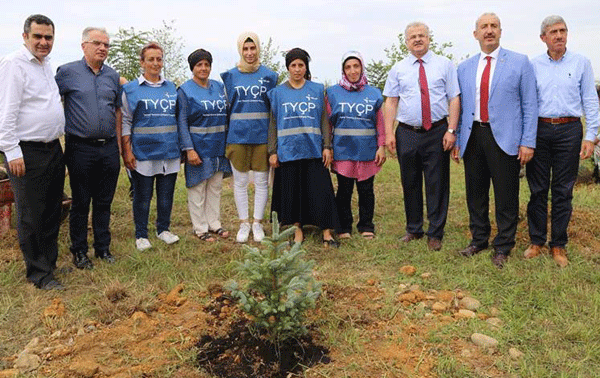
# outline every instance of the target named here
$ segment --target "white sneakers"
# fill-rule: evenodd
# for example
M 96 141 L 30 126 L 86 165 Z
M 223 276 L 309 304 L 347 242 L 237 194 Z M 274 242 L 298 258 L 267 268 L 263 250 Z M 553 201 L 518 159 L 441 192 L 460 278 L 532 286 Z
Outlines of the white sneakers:
M 252 227 L 253 238 L 255 242 L 261 242 L 265 236 L 265 235 L 262 224 L 258 222 L 253 222 Z
M 150 242 L 147 238 L 137 238 L 135 244 L 136 244 L 136 248 L 140 251 L 143 251 L 152 247 L 152 246 Z
M 240 224 L 240 228 L 237 234 L 236 239 L 237 243 L 244 243 L 248 241 L 251 230 L 253 234 L 253 240 L 256 242 L 260 242 L 264 239 L 265 235 L 263 227 L 261 223 L 257 222 L 253 222 L 252 227 L 249 222 L 244 222 Z
M 240 243 L 244 243 L 248 241 L 249 236 L 251 229 L 250 223 L 246 222 L 240 223 L 240 227 L 236 237 L 236 242 Z
M 177 242 L 181 239 L 178 236 L 167 230 L 166 230 L 157 235 L 157 237 L 164 242 L 169 245 Z
M 175 243 L 181 239 L 178 236 L 167 230 L 157 234 L 157 237 L 164 242 L 169 245 Z M 136 247 L 139 251 L 143 251 L 151 248 L 152 244 L 150 243 L 149 239 L 145 238 L 137 238 L 135 242 Z

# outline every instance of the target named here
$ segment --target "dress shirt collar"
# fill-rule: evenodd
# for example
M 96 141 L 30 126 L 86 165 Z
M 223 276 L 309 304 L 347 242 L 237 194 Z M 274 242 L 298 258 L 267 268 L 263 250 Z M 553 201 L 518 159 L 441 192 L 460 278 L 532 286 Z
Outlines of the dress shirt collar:
M 96 74 L 93 69 L 88 63 L 85 58 L 84 56 L 81 60 L 82 64 L 86 67 L 92 71 L 92 73 Z M 104 65 L 103 63 L 98 72 L 98 74 L 104 70 Z
M 495 62 L 498 58 L 500 50 L 500 45 L 499 47 L 489 54 L 487 54 L 482 51 L 480 55 L 480 60 L 484 61 L 487 56 L 493 57 L 492 58 Z
M 431 60 L 433 52 L 432 54 L 431 50 L 428 50 L 425 55 L 424 55 L 420 58 L 419 58 L 415 57 L 412 53 L 409 54 L 410 60 L 411 63 L 413 64 L 417 63 L 419 59 L 420 59 L 424 62 L 427 63 Z
M 154 83 L 149 81 L 145 78 L 143 74 L 138 77 L 138 81 L 139 85 L 146 83 L 147 85 L 160 86 L 165 82 L 164 76 L 163 78 L 162 73 L 159 77 L 159 81 Z
M 28 61 L 40 64 L 45 64 L 50 61 L 50 56 L 46 56 L 41 63 L 30 51 L 25 45 L 22 45 L 22 49 L 21 50 L 23 57 L 25 57 Z
M 547 57 L 549 61 L 554 62 L 558 62 L 563 61 L 569 54 L 570 56 L 570 51 L 567 49 L 560 59 L 557 61 L 556 61 L 553 59 L 552 58 L 548 52 L 547 50 L 546 54 L 546 58 Z

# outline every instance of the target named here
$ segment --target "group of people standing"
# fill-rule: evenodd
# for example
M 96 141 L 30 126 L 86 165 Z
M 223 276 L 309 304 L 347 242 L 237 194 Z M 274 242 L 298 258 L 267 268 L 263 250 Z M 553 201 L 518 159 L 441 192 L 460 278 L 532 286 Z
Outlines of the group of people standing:
M 4 83 L 0 96 L 0 149 L 5 155 L 17 204 L 19 241 L 25 260 L 28 280 L 43 289 L 63 289 L 54 274 L 58 252 L 57 240 L 65 161 L 69 171 L 73 203 L 70 216 L 71 251 L 76 268 L 93 269 L 88 255 L 87 224 L 91 204 L 95 257 L 110 263 L 116 261 L 110 251 L 110 208 L 119 176 L 119 150 L 132 183 L 136 249 L 146 250 L 152 247 L 148 233 L 149 207 L 155 190 L 157 199 L 156 237 L 169 245 L 180 239 L 169 229 L 176 179 L 183 159 L 190 215 L 194 234 L 205 243 L 231 236 L 220 222 L 220 200 L 223 177 L 233 174 L 233 192 L 240 222 L 236 242 L 261 241 L 265 235 L 262 223 L 268 198 L 269 168 L 274 168 L 272 207 L 283 225 L 297 225 L 293 242 L 304 242 L 304 225 L 320 226 L 324 246 L 339 247 L 339 239 L 351 237 L 353 222 L 351 200 L 355 182 L 358 190 L 359 219 L 357 229 L 366 240 L 375 237 L 373 180 L 386 160 L 386 149 L 398 153 L 406 216 L 406 234 L 400 239 L 405 244 L 426 236 L 429 249 L 441 250 L 449 203 L 450 159 L 464 159 L 467 203 L 472 241 L 460 254 L 468 257 L 487 249 L 491 232 L 489 216 L 490 181 L 494 188 L 498 233 L 493 242 L 492 263 L 501 269 L 514 245 L 518 219 L 519 167 L 527 163 L 527 178 L 532 192 L 527 211 L 531 244 L 524 257 L 537 257 L 545 246 L 548 191 L 552 190 L 551 254 L 560 266 L 568 265 L 565 250 L 573 190 L 579 159 L 590 157 L 600 118 L 590 61 L 566 49 L 567 27 L 561 16 L 550 16 L 542 22 L 541 37 L 549 52 L 533 60 L 500 47 L 501 26 L 498 16 L 488 12 L 477 18 L 474 34 L 482 51 L 458 65 L 429 50 L 430 36 L 428 25 L 415 21 L 404 30 L 409 55 L 391 68 L 383 93 L 367 83 L 363 58 L 357 50 L 344 54 L 341 61 L 342 79 L 329 89 L 311 80 L 309 53 L 299 47 L 289 50 L 284 58 L 290 79 L 277 86 L 278 75 L 260 63 L 260 41 L 256 33 L 241 33 L 237 42 L 240 62 L 221 76 L 223 83 L 209 79 L 213 60 L 211 53 L 200 48 L 187 57 L 192 77 L 178 88 L 162 76 L 163 50 L 159 43 L 148 43 L 140 52 L 141 77 L 127 82 L 105 63 L 110 45 L 108 34 L 104 28 L 85 28 L 82 37 L 83 59 L 59 67 L 55 76 L 48 62 L 54 36 L 54 23 L 44 15 L 31 15 L 24 24 L 24 47 L 0 61 L 0 74 Z M 254 211 L 250 219 L 248 191 L 251 170 L 254 183 Z M 429 227 L 425 233 L 423 226 L 423 178 Z M 329 170 L 336 172 L 338 188 L 335 194 Z M 66 133 L 64 158 L 58 138 Z M 585 139 L 580 117 L 586 116 Z

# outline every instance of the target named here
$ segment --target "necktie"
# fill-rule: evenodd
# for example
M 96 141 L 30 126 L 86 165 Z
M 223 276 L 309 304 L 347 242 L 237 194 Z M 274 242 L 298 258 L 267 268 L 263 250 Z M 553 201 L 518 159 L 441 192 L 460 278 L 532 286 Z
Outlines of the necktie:
M 422 125 L 425 130 L 429 130 L 431 127 L 431 115 L 430 100 L 427 81 L 426 75 L 422 59 L 417 59 L 420 65 L 419 70 L 419 81 L 421 97 L 422 119 Z
M 491 65 L 491 56 L 486 56 L 487 62 L 482 75 L 480 89 L 480 117 L 482 122 L 489 122 L 488 104 L 489 100 L 489 84 Z

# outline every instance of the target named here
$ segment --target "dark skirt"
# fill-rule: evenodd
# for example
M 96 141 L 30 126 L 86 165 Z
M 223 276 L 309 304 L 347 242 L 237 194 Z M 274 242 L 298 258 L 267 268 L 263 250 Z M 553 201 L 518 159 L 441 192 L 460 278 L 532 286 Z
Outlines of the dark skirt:
M 271 211 L 277 212 L 279 222 L 283 225 L 290 225 L 295 223 L 318 226 L 322 229 L 339 229 L 339 220 L 337 212 L 333 187 L 329 171 L 324 167 L 321 159 L 305 159 L 280 163 L 279 167 L 275 169 Z

